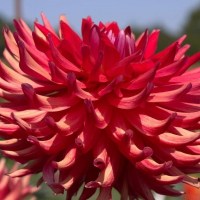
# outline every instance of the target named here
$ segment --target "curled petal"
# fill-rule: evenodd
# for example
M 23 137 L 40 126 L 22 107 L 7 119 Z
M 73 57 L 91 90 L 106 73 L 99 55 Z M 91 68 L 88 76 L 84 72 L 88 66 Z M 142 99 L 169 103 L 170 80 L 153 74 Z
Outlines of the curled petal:
M 165 119 L 163 120 L 157 120 L 146 115 L 136 110 L 132 111 L 129 111 L 125 113 L 124 113 L 127 120 L 137 129 L 142 133 L 146 135 L 153 136 L 158 135 L 165 132 L 170 125 L 173 121 L 176 116 L 176 113 L 174 113 Z
M 151 190 L 152 189 L 157 193 L 162 195 L 166 195 L 171 196 L 178 197 L 184 194 L 185 194 L 185 192 L 176 190 L 171 187 L 171 185 L 162 185 L 157 183 L 153 181 L 150 181 L 149 179 L 149 185 L 151 186 Z
M 184 85 L 178 89 L 176 90 L 164 92 L 155 93 L 153 92 L 151 93 L 148 99 L 148 102 L 170 102 L 178 99 L 179 98 L 180 98 L 190 91 L 192 87 L 192 84 L 190 83 L 185 85 Z
M 60 134 L 56 134 L 54 135 L 50 139 L 44 140 L 39 140 L 35 137 L 30 135 L 31 136 L 28 136 L 27 140 L 37 146 L 41 148 L 47 154 L 53 154 L 58 152 L 65 148 L 68 145 L 74 140 L 74 137 L 67 136 L 69 137 L 58 135 Z
M 91 168 L 87 174 L 86 173 L 85 183 L 88 183 L 88 181 L 93 180 L 94 180 L 98 177 L 99 171 L 99 169 L 94 167 L 92 167 L 92 170 Z M 95 193 L 96 189 L 97 188 L 90 188 L 84 187 L 83 191 L 79 199 L 82 200 L 88 199 L 89 198 Z
M 178 175 L 183 175 L 183 179 L 182 182 L 188 184 L 197 188 L 200 188 L 200 184 L 199 183 L 198 178 L 192 177 L 185 174 L 177 168 L 173 166 L 169 169 L 168 168 L 168 173 L 171 175 L 180 176 Z
M 131 190 L 133 191 L 137 191 L 137 194 L 139 194 L 139 196 L 145 199 L 152 200 L 154 200 L 154 198 L 151 192 L 150 187 L 147 183 L 146 181 L 140 172 L 133 167 L 129 164 L 128 171 L 128 182 Z
M 12 151 L 23 150 L 21 149 L 26 148 L 30 146 L 30 142 L 29 144 L 25 139 L 21 139 L 13 138 L 12 139 L 4 140 L 0 140 L 0 149 L 4 150 L 8 150 Z
M 150 173 L 149 172 L 153 174 L 154 175 L 159 175 L 166 171 L 167 169 L 171 167 L 173 163 L 172 162 L 172 161 L 165 162 L 161 164 L 158 163 L 151 158 L 145 158 L 145 159 L 141 161 L 136 163 L 136 168 L 146 173 Z
M 181 136 L 171 133 L 165 133 L 161 134 L 158 136 L 157 137 L 160 144 L 166 147 L 175 147 L 173 148 L 189 144 L 196 140 L 198 137 L 199 139 L 199 133 L 187 132 L 190 134 L 182 136 Z
M 144 147 L 144 145 L 140 138 L 140 137 L 133 133 L 133 131 L 129 129 L 129 127 L 124 119 L 122 115 L 122 113 L 118 113 L 118 115 L 115 113 L 111 122 L 109 125 L 108 130 L 109 135 L 114 142 L 116 143 L 118 148 L 122 154 L 126 156 L 129 160 L 133 162 L 143 160 L 143 159 L 152 155 L 152 149 L 148 147 Z
M 39 150 L 37 146 L 31 146 L 22 150 L 17 151 L 13 151 L 3 150 L 1 151 L 3 155 L 14 160 L 23 164 L 24 163 L 25 163 L 30 160 L 36 159 L 43 156 L 44 154 L 40 149 Z
M 48 158 L 46 157 L 42 157 L 38 159 L 37 159 L 26 165 L 22 168 L 8 174 L 9 176 L 13 178 L 18 177 L 22 177 L 29 174 L 35 174 L 41 172 Z
M 92 149 L 92 148 L 95 144 L 98 139 L 100 134 L 101 134 L 101 131 L 95 127 L 92 123 L 90 125 L 90 121 L 87 121 L 84 128 L 80 133 L 78 136 L 75 140 L 75 142 L 77 146 L 81 152 L 81 153 L 85 153 Z
M 156 66 L 151 68 L 151 69 L 140 75 L 136 78 L 131 80 L 132 81 L 123 83 L 121 87 L 128 90 L 140 89 L 144 87 L 150 82 L 152 81 L 155 75 L 157 69 L 159 65 L 158 63 Z
M 139 57 L 141 57 L 142 51 L 138 51 L 133 54 L 123 59 L 116 63 L 114 67 L 108 70 L 107 70 L 106 74 L 110 76 L 108 77 L 117 77 L 121 75 L 123 75 L 125 77 L 130 77 L 130 74 L 132 74 L 132 71 L 128 68 L 129 64 L 134 63 L 135 60 Z M 127 74 L 127 69 L 129 69 L 128 72 Z
M 116 180 L 119 175 L 121 171 L 123 166 L 123 162 L 122 158 L 120 154 L 116 154 L 117 149 L 113 147 L 115 146 L 110 142 L 109 147 L 108 155 L 110 158 L 110 159 L 107 165 L 101 172 L 98 177 L 95 181 L 92 181 L 86 184 L 86 187 L 90 188 L 99 187 L 107 187 L 112 185 L 115 180 Z
M 62 160 L 58 161 L 53 161 L 52 163 L 53 167 L 60 170 L 64 170 L 65 168 L 65 170 L 69 168 L 75 163 L 77 156 L 77 149 L 75 145 L 73 144 L 74 145 L 69 145 L 69 147 L 65 149 L 63 153 L 64 157 Z
M 116 89 L 116 87 L 119 87 L 119 85 L 123 80 L 123 76 L 121 75 L 119 76 L 115 79 L 108 85 L 97 93 L 101 96 L 103 96 L 108 93 Z
M 88 154 L 84 154 L 76 160 L 76 162 L 70 170 L 68 174 L 60 183 L 66 190 L 70 188 L 75 182 L 78 179 L 87 173 L 90 168 L 92 161 L 91 155 L 90 153 Z
M 162 152 L 162 156 L 163 154 L 164 155 L 169 159 L 173 161 L 173 163 L 179 166 L 195 165 L 200 162 L 200 155 L 194 155 L 182 152 L 172 148 L 158 148 L 160 152 L 159 153 L 157 153 L 161 155 L 160 153 Z
M 55 180 L 54 175 L 55 171 L 52 165 L 52 161 L 55 159 L 55 155 L 52 155 L 45 164 L 43 168 L 43 179 L 46 184 L 54 191 L 54 195 L 55 194 L 63 193 L 64 191 L 63 187 L 59 184 L 55 182 Z
M 27 83 L 32 85 L 36 90 L 37 91 L 43 91 L 48 92 L 53 90 L 58 89 L 58 88 L 59 87 L 54 84 L 49 83 L 45 82 L 38 82 L 35 80 L 29 79 L 29 78 L 22 75 L 16 72 L 10 68 L 6 66 L 3 62 L 0 61 L 0 72 L 1 78 L 2 78 L 8 82 L 12 84 L 16 87 L 17 87 L 21 88 L 21 84 L 23 83 Z
M 91 100 L 85 99 L 84 102 L 86 106 L 88 117 L 91 117 L 94 121 L 96 127 L 102 129 L 106 128 L 106 127 L 109 123 L 111 119 L 112 113 L 112 106 L 111 108 L 105 99 L 103 99 L 99 102 L 94 102 L 94 107 Z
M 73 72 L 69 72 L 71 73 L 68 73 L 67 77 L 68 83 L 68 95 L 76 94 L 75 95 L 82 99 L 88 99 L 86 98 L 93 100 L 97 100 L 98 98 L 96 93 L 92 93 L 85 91 L 79 87 L 79 85 L 77 83 L 75 74 Z
M 75 106 L 76 107 L 71 107 L 67 113 L 67 114 L 62 117 L 58 122 L 55 122 L 53 118 L 52 117 L 48 117 L 47 116 L 46 121 L 49 127 L 59 134 L 65 136 L 70 135 L 77 131 L 78 130 L 83 126 L 83 122 L 85 113 L 85 110 L 82 103 Z
M 40 121 L 45 117 L 47 113 L 46 111 L 32 110 L 22 110 L 24 111 L 19 111 L 14 113 L 15 115 L 16 116 L 26 121 L 27 122 L 32 123 L 36 123 Z M 1 114 L 0 115 L 4 117 L 5 118 L 10 119 L 10 112 L 1 112 Z
M 38 64 L 29 54 L 25 48 L 24 43 L 20 41 L 19 42 L 18 46 L 19 44 L 20 56 L 20 64 L 19 62 L 20 67 L 23 72 L 40 80 L 45 80 L 43 81 L 51 80 L 51 78 L 49 74 L 46 70 L 39 65 Z
M 15 138 L 25 138 L 27 137 L 27 133 L 17 125 L 15 124 L 8 124 L 0 123 L 0 134 L 3 138 L 5 135 L 9 135 Z
M 184 177 L 183 175 L 177 176 L 170 176 L 163 174 L 158 176 L 153 176 L 158 183 L 163 185 L 174 184 L 180 183 L 183 179 Z
M 49 127 L 48 127 L 44 121 L 41 121 L 37 123 L 28 123 L 24 120 L 17 116 L 13 113 L 11 113 L 11 117 L 14 122 L 20 127 L 28 133 L 30 133 L 36 136 L 43 136 L 50 135 L 52 132 Z
M 116 96 L 115 94 L 111 93 L 107 96 L 108 100 L 109 103 L 114 106 L 118 108 L 125 109 L 132 109 L 138 107 L 149 95 L 149 94 L 153 88 L 154 87 L 152 83 L 149 83 L 146 88 L 142 90 L 139 94 L 129 97 L 121 97 L 121 98 Z
M 57 97 L 53 97 L 43 96 L 35 93 L 35 92 L 32 86 L 28 84 L 22 84 L 22 89 L 24 93 L 29 101 L 30 105 L 34 108 L 39 108 L 40 110 L 51 111 L 51 112 L 54 111 L 54 112 L 62 110 L 67 109 L 74 105 L 80 101 L 79 99 L 73 96 L 68 97 L 67 95 L 61 95 Z
M 170 77 L 171 79 L 181 67 L 182 66 L 187 62 L 188 58 L 189 57 L 185 57 L 169 65 L 167 65 L 167 66 L 160 69 L 156 72 L 156 76 L 155 77 L 154 82 L 157 83 L 161 84 L 164 83 L 164 79 L 165 81 L 169 81 Z
M 96 144 L 93 149 L 94 162 L 93 163 L 94 166 L 102 170 L 107 166 L 109 160 L 108 155 L 107 149 L 108 147 L 108 143 L 109 145 L 108 139 L 105 134 L 101 134 L 101 135 L 98 140 Z
M 97 198 L 97 200 L 112 200 L 112 199 L 111 195 L 112 197 L 111 193 L 112 187 L 111 186 L 109 187 L 101 187 L 99 194 Z

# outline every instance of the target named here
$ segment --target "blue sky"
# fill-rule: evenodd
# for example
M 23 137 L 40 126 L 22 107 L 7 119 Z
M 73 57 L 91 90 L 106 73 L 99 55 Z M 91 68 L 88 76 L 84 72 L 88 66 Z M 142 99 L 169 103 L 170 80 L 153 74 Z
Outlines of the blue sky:
M 114 0 L 69 0 L 21 0 L 22 4 L 22 18 L 27 22 L 32 24 L 36 18 L 41 22 L 40 12 L 44 12 L 50 21 L 53 27 L 58 27 L 58 20 L 60 14 L 65 14 L 68 20 L 71 25 L 76 31 L 80 32 L 81 20 L 89 15 L 93 18 L 94 22 L 97 23 L 100 21 L 104 22 L 111 21 L 117 21 L 120 27 L 120 28 L 124 28 L 129 24 L 133 26 L 138 27 L 142 29 L 150 28 L 156 25 L 161 28 L 164 27 L 168 31 L 175 34 L 179 32 L 186 22 L 188 18 L 190 12 L 200 5 L 199 0 L 140 0 L 123 0 L 125 1 Z M 2 0 L 0 6 L 0 15 L 7 19 L 11 20 L 15 17 L 14 6 L 14 0 Z

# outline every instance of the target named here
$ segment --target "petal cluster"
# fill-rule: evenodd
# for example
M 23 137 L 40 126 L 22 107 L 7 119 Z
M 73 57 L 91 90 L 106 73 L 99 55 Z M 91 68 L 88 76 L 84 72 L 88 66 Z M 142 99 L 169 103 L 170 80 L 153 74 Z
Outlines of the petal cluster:
M 8 171 L 7 167 L 5 165 L 5 160 L 3 157 L 0 161 L 0 199 L 3 200 L 22 200 L 26 198 L 29 195 L 37 191 L 38 189 L 37 187 L 33 187 L 29 186 L 29 184 L 30 176 L 27 176 L 20 179 L 21 178 L 12 178 L 7 175 Z M 9 173 L 10 173 L 18 168 L 18 164 L 16 163 L 13 167 Z M 35 200 L 35 197 L 31 197 L 30 200 Z
M 6 49 L 3 54 L 10 67 L 0 61 L 0 97 L 5 101 L 0 103 L 0 136 L 4 138 L 0 143 L 0 148 L 3 155 L 11 159 L 28 165 L 10 174 L 11 178 L 42 172 L 42 177 L 37 184 L 44 182 L 52 189 L 55 194 L 62 193 L 67 189 L 67 200 L 71 199 L 81 186 L 85 186 L 79 200 L 89 199 L 99 187 L 100 189 L 98 200 L 112 198 L 111 192 L 112 188 L 116 188 L 124 200 L 141 198 L 149 200 L 153 199 L 152 190 L 160 194 L 174 196 L 182 195 L 184 193 L 173 189 L 172 185 L 181 182 L 199 188 L 198 179 L 187 174 L 200 172 L 200 135 L 198 131 L 200 127 L 200 68 L 193 69 L 188 71 L 189 67 L 200 60 L 200 52 L 190 57 L 184 55 L 190 45 L 181 46 L 186 36 L 180 38 L 161 52 L 156 53 L 159 30 L 153 30 L 150 34 L 147 29 L 139 38 L 135 39 L 130 27 L 120 30 L 116 22 L 95 25 L 90 17 L 82 20 L 82 38 L 75 33 L 69 25 L 64 15 L 60 15 L 59 34 L 54 31 L 44 14 L 42 13 L 43 26 L 37 22 L 34 23 L 34 31 L 31 31 L 22 19 L 13 21 L 17 31 L 12 33 L 8 27 L 4 28 L 3 33 L 5 39 Z

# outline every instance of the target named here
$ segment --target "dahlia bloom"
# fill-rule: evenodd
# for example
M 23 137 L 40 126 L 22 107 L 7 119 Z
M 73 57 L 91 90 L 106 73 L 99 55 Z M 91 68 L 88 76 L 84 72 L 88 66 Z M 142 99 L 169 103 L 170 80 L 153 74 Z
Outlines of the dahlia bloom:
M 22 200 L 26 198 L 29 195 L 37 191 L 38 189 L 37 187 L 33 187 L 29 186 L 30 175 L 27 176 L 22 178 L 12 178 L 6 175 L 4 175 L 8 173 L 8 170 L 5 165 L 5 160 L 3 157 L 0 161 L 0 199 L 3 200 Z M 17 169 L 18 168 L 18 164 L 16 162 L 15 164 L 11 170 L 12 171 Z M 31 197 L 30 200 L 35 200 L 35 197 Z
M 0 133 L 4 140 L 0 141 L 0 147 L 4 156 L 23 164 L 28 163 L 24 167 L 10 174 L 11 178 L 42 172 L 42 176 L 37 185 L 44 182 L 57 194 L 67 191 L 67 200 L 71 199 L 81 186 L 85 186 L 79 200 L 85 200 L 92 196 L 98 187 L 100 190 L 98 200 L 112 199 L 111 190 L 115 187 L 119 192 L 123 200 L 139 198 L 153 200 L 152 190 L 160 194 L 174 196 L 180 196 L 185 192 L 174 190 L 173 185 L 181 182 L 199 188 L 198 179 L 187 174 L 200 172 L 200 133 L 196 130 L 200 129 L 200 79 L 200 68 L 186 70 L 200 59 L 200 52 L 190 57 L 184 55 L 190 45 L 180 46 L 186 36 L 182 37 L 161 52 L 155 54 L 159 33 L 158 29 L 149 34 L 148 29 L 136 40 L 129 27 L 121 31 L 116 22 L 95 25 L 90 17 L 82 20 L 82 39 L 70 27 L 65 17 L 61 14 L 58 36 L 43 13 L 42 16 L 44 25 L 34 22 L 34 31 L 31 31 L 22 19 L 13 21 L 17 31 L 13 33 L 6 26 L 3 33 L 5 39 L 6 49 L 3 54 L 11 68 L 0 62 L 0 95 L 6 101 L 0 103 Z

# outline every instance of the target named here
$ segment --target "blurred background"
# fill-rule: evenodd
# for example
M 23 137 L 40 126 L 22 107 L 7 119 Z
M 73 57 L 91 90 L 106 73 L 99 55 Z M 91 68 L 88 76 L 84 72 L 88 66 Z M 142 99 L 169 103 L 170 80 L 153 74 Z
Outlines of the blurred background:
M 108 0 L 110 1 L 104 0 L 99 1 L 91 0 L 84 1 L 78 0 L 74 1 L 60 0 L 36 0 L 32 1 L 18 0 L 5 0 L 7 1 L 0 0 L 0 30 L 7 25 L 13 30 L 12 19 L 21 17 L 32 29 L 33 22 L 37 19 L 40 23 L 41 21 L 40 13 L 44 12 L 54 28 L 58 30 L 59 14 L 65 14 L 72 28 L 80 34 L 82 17 L 84 18 L 90 15 L 95 23 L 99 23 L 100 20 L 104 23 L 114 21 L 118 22 L 120 28 L 123 29 L 130 25 L 136 36 L 137 36 L 147 28 L 151 31 L 153 29 L 161 29 L 158 46 L 158 51 L 166 47 L 184 34 L 188 34 L 185 43 L 190 44 L 192 47 L 188 50 L 187 55 L 192 55 L 200 50 L 200 0 L 172 0 L 164 1 L 156 0 L 130 1 L 126 0 L 124 1 Z M 64 200 L 66 196 L 59 195 L 54 197 L 51 190 L 43 184 L 42 186 L 42 190 L 36 193 L 37 199 L 40 200 L 50 199 Z M 0 58 L 4 47 L 4 41 L 3 36 L 0 32 Z M 167 200 L 171 200 L 175 198 L 156 196 L 156 200 L 166 199 Z M 35 184 L 41 175 L 33 176 L 32 184 Z M 120 199 L 119 198 L 114 190 L 114 200 Z M 8 160 L 8 165 L 12 165 L 12 162 Z M 183 187 L 182 185 L 178 185 L 179 189 Z M 74 197 L 74 200 L 78 199 L 78 197 Z M 183 199 L 185 198 L 182 197 L 176 199 Z M 200 199 L 200 195 L 196 199 Z

